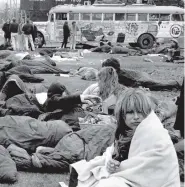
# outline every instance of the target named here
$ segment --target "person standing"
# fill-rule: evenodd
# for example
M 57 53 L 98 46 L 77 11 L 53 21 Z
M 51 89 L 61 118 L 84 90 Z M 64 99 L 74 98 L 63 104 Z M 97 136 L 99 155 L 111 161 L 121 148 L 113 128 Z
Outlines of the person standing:
M 66 48 L 67 47 L 68 39 L 70 36 L 70 31 L 67 20 L 64 24 L 63 29 L 63 38 L 62 49 L 63 47 Z
M 5 46 L 9 46 L 11 41 L 9 40 L 11 40 L 10 25 L 10 19 L 8 19 L 6 23 L 5 22 L 2 28 L 2 29 L 4 32 L 4 44 Z
M 25 25 L 23 26 L 22 30 L 24 34 L 25 46 L 25 48 L 28 52 L 29 48 L 29 42 L 30 42 L 32 50 L 34 51 L 35 50 L 35 46 L 34 45 L 32 36 L 33 32 L 33 25 L 29 22 L 31 21 L 27 20 Z
M 12 43 L 13 50 L 18 50 L 19 49 L 18 34 L 18 26 L 19 26 L 17 22 L 16 24 L 16 19 L 14 18 L 13 17 L 12 22 L 10 25 L 10 31 L 11 35 Z
M 24 20 L 22 19 L 20 19 L 18 29 L 18 35 L 19 49 L 20 51 L 24 51 L 24 37 L 22 29 L 24 24 Z
M 77 28 L 76 23 L 74 20 L 72 23 L 71 36 L 71 49 L 75 50 L 76 48 L 76 42 Z
M 33 28 L 32 36 L 34 45 L 37 49 L 38 47 L 38 41 L 36 41 L 37 35 L 37 30 L 38 32 L 37 26 L 33 23 L 34 22 L 30 20 L 30 24 L 32 24 Z M 32 48 L 32 50 L 33 50 L 33 49 Z

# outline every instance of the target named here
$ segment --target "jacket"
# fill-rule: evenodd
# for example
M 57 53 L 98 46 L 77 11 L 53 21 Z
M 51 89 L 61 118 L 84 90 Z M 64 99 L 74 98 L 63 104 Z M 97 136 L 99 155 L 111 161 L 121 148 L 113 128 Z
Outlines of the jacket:
M 25 24 L 22 29 L 22 31 L 23 31 L 25 35 L 30 35 L 31 34 L 32 36 L 33 32 L 33 25 L 31 24 Z
M 11 23 L 10 26 L 10 32 L 13 33 L 18 33 L 18 23 Z
M 10 36 L 10 24 L 6 23 L 5 23 L 2 28 L 2 29 L 4 32 L 5 33 L 5 37 L 8 36 Z
M 73 108 L 78 104 L 82 104 L 81 101 L 80 96 L 78 95 L 74 95 L 62 97 L 62 96 L 56 94 L 54 95 L 50 98 L 47 99 L 43 106 L 44 111 L 49 112 L 53 112 L 54 110 L 61 109 L 65 112 L 67 112 L 71 110 Z
M 70 35 L 70 30 L 68 26 L 69 25 L 64 25 L 63 28 L 63 33 L 64 37 L 69 37 Z

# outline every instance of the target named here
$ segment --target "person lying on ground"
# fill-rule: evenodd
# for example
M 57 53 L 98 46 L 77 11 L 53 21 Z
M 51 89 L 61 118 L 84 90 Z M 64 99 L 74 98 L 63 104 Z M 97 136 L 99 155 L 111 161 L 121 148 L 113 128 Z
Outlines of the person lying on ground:
M 114 68 L 110 67 L 105 67 L 101 69 L 98 74 L 98 82 L 89 86 L 83 93 L 83 95 L 89 95 L 89 94 L 98 96 L 102 99 L 103 103 L 102 109 L 103 113 L 108 114 L 108 109 L 111 105 L 115 105 L 117 98 L 119 95 L 121 91 L 125 89 L 125 87 L 118 83 L 118 76 Z
M 79 119 L 79 118 L 83 118 L 87 115 L 81 106 L 84 102 L 87 106 L 97 105 L 97 103 L 102 103 L 101 99 L 97 96 L 90 95 L 88 96 L 93 98 L 89 100 L 87 100 L 85 95 L 78 95 L 80 94 L 74 95 L 76 94 L 71 95 L 69 91 L 67 90 L 65 86 L 60 83 L 53 83 L 49 88 L 47 94 L 47 99 L 42 106 L 45 114 L 41 114 L 38 119 L 46 121 L 59 119 L 64 121 L 75 131 L 80 130 Z M 93 102 L 90 101 L 92 100 Z
M 54 83 L 49 87 L 48 94 L 42 95 L 41 93 L 42 100 L 45 95 L 49 95 L 46 98 L 46 102 L 40 102 L 40 97 L 37 96 L 41 94 L 34 94 L 33 95 L 33 91 L 29 89 L 25 83 L 16 75 L 12 75 L 7 81 L 3 87 L 0 93 L 0 97 L 1 105 L 0 114 L 1 116 L 10 115 L 15 115 L 30 116 L 36 118 L 40 117 L 39 119 L 45 120 L 54 119 L 61 119 L 65 121 L 69 123 L 70 122 L 65 120 L 71 119 L 70 123 L 77 121 L 79 115 L 84 117 L 83 109 L 76 104 L 81 104 L 83 103 L 88 104 L 92 104 L 91 100 L 85 98 L 89 96 L 85 96 L 75 95 L 69 95 L 69 93 L 65 87 L 59 83 Z M 96 96 L 91 96 L 91 98 L 94 98 L 94 101 L 101 102 L 101 100 Z M 57 109 L 61 109 L 56 112 Z M 40 116 L 40 114 L 44 114 Z
M 141 86 L 147 88 L 148 88 L 151 90 L 157 91 L 162 90 L 167 90 L 180 89 L 180 86 L 178 82 L 174 80 L 168 80 L 162 81 L 154 80 L 146 73 L 133 70 L 125 69 L 126 68 L 122 69 L 121 70 L 120 63 L 117 59 L 113 58 L 108 58 L 110 59 L 106 59 L 102 64 L 102 67 L 109 67 L 107 66 L 113 67 L 116 71 L 118 75 L 118 77 L 119 83 L 129 87 L 137 87 Z
M 98 74 L 98 70 L 94 68 L 90 67 L 79 67 L 81 68 L 77 68 L 79 69 L 74 71 L 73 70 L 70 72 L 70 76 L 79 76 L 82 78 L 80 79 L 87 80 L 97 80 Z
M 100 52 L 109 53 L 111 50 L 112 46 L 113 45 L 109 42 L 104 43 L 106 42 L 100 42 L 100 45 L 98 47 L 94 48 L 91 49 L 91 52 Z
M 174 39 L 169 40 L 172 42 L 170 42 L 170 46 L 171 47 L 167 48 L 167 60 L 165 61 L 170 62 L 174 62 L 172 61 L 181 59 L 178 57 L 182 56 L 180 54 L 180 49 L 179 44 L 177 40 L 173 38 Z
M 142 186 L 153 187 L 155 183 L 155 187 L 168 186 L 180 186 L 179 169 L 177 157 L 173 144 L 168 133 L 164 128 L 159 119 L 153 111 L 152 102 L 143 89 L 136 89 L 130 88 L 125 90 L 124 94 L 121 94 L 116 106 L 116 115 L 118 126 L 115 135 L 115 140 L 112 146 L 107 149 L 103 156 L 96 157 L 88 162 L 84 160 L 75 163 L 71 165 L 71 173 L 69 183 L 69 187 L 80 187 L 84 186 L 89 187 L 100 187 L 104 186 L 109 187 L 117 187 Z

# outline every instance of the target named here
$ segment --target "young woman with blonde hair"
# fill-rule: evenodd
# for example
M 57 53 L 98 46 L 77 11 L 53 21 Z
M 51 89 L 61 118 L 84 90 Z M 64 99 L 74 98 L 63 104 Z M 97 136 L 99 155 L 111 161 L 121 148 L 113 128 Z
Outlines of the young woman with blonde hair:
M 83 93 L 83 95 L 89 95 L 89 94 L 98 96 L 102 99 L 103 103 L 103 111 L 104 113 L 108 113 L 108 107 L 115 104 L 118 96 L 119 96 L 120 92 L 126 88 L 118 83 L 118 76 L 114 68 L 110 67 L 105 67 L 101 69 L 98 74 L 98 82 L 89 86 Z
M 106 152 L 101 156 L 95 158 L 89 161 L 83 160 L 75 163 L 71 165 L 72 169 L 69 187 L 146 187 L 169 187 L 173 186 L 180 187 L 179 169 L 177 157 L 173 144 L 167 130 L 163 126 L 160 120 L 154 112 L 152 102 L 153 102 L 143 89 L 139 89 L 127 88 L 120 96 L 116 105 L 115 113 L 117 121 L 117 129 L 115 135 L 115 140 L 112 146 L 107 148 Z

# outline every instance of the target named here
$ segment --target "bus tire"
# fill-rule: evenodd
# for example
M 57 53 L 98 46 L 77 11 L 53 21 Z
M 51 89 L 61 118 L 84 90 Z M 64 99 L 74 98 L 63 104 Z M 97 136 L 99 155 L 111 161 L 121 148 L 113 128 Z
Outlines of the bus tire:
M 137 42 L 140 48 L 145 49 L 150 49 L 152 47 L 154 43 L 154 39 L 152 35 L 148 34 L 144 34 L 142 35 L 138 38 L 138 42 Z
M 138 43 L 129 43 L 130 46 L 133 47 L 133 48 L 138 47 Z
M 45 44 L 45 40 L 43 34 L 41 32 L 37 31 L 37 42 L 36 42 L 38 46 L 38 48 L 43 48 L 41 47 Z

